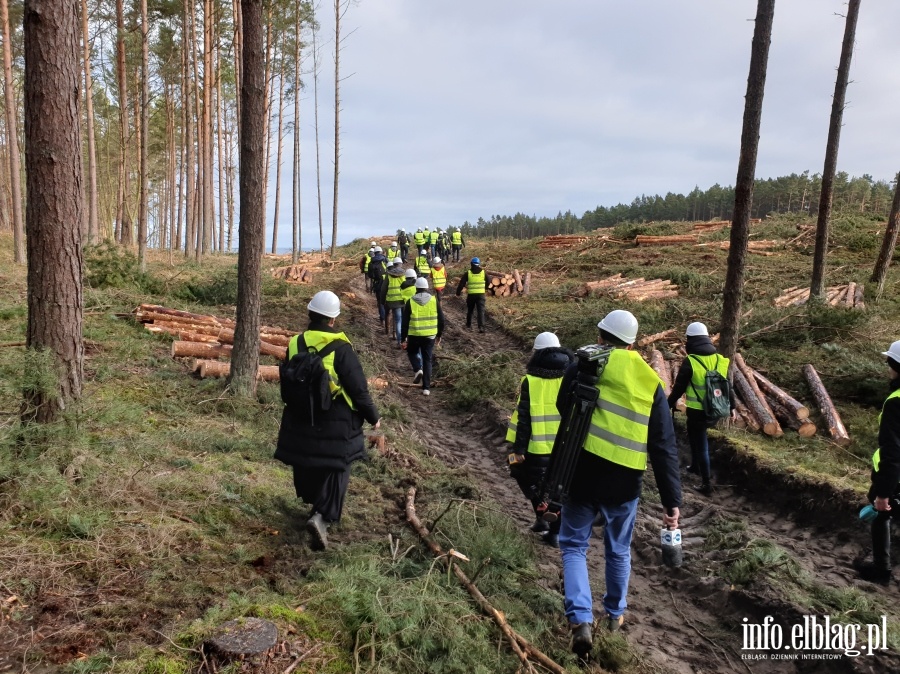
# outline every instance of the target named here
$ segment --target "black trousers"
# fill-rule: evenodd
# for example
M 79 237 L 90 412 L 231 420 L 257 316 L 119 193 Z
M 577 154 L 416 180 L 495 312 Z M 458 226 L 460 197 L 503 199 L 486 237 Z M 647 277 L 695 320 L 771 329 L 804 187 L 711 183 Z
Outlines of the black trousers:
M 550 455 L 526 453 L 524 462 L 511 466 L 510 471 L 511 475 L 516 481 L 524 495 L 531 503 L 536 516 L 538 512 L 538 508 L 542 503 L 541 487 L 550 462 Z M 560 529 L 560 519 L 550 525 L 550 533 L 558 533 Z
M 473 295 L 469 294 L 467 297 L 467 314 L 466 323 L 467 327 L 471 327 L 472 318 L 473 312 L 477 311 L 477 324 L 479 328 L 484 328 L 485 304 L 485 294 L 479 294 Z
M 350 477 L 350 465 L 343 469 L 315 468 L 306 468 L 293 466 L 293 479 L 297 497 L 312 505 L 312 514 L 320 513 L 326 522 L 336 522 L 340 520 Z
M 423 374 L 422 385 L 423 389 L 430 389 L 432 370 L 433 352 L 435 340 L 428 337 L 408 336 L 407 341 L 407 354 L 414 371 L 422 368 Z

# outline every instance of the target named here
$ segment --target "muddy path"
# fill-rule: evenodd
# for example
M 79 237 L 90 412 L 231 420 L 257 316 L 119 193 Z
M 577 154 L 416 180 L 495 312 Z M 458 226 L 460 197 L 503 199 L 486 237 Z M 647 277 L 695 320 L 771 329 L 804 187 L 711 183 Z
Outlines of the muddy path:
M 652 502 L 655 489 L 651 470 L 647 473 L 645 496 L 641 502 L 632 548 L 632 572 L 628 609 L 622 634 L 640 654 L 646 671 L 679 673 L 716 672 L 870 672 L 900 671 L 900 657 L 890 651 L 877 651 L 874 655 L 807 660 L 741 659 L 752 651 L 742 650 L 742 623 L 760 624 L 770 615 L 789 635 L 792 625 L 803 624 L 806 612 L 769 589 L 752 584 L 746 590 L 736 589 L 715 574 L 722 551 L 705 549 L 703 540 L 713 522 L 723 517 L 743 523 L 746 539 L 768 541 L 789 551 L 817 585 L 838 590 L 854 586 L 868 593 L 886 593 L 891 599 L 900 597 L 896 585 L 886 589 L 856 580 L 851 563 L 868 544 L 868 528 L 858 526 L 849 517 L 835 518 L 827 506 L 811 511 L 795 507 L 804 495 L 777 481 L 777 476 L 760 473 L 722 450 L 713 454 L 713 468 L 720 484 L 709 498 L 691 490 L 692 477 L 683 473 L 682 533 L 686 537 L 684 566 L 672 570 L 662 565 L 659 547 L 661 508 Z M 462 472 L 520 525 L 523 538 L 536 538 L 528 529 L 533 520 L 529 505 L 506 470 L 505 413 L 488 405 L 458 415 L 448 405 L 448 390 L 438 377 L 428 397 L 411 385 L 413 372 L 406 356 L 378 323 L 374 299 L 358 277 L 352 288 L 356 296 L 349 301 L 356 319 L 362 319 L 369 329 L 367 339 L 357 347 L 377 352 L 384 359 L 394 392 L 400 389 L 404 406 L 410 410 L 410 431 L 442 461 Z M 528 345 L 490 321 L 490 301 L 486 336 L 465 327 L 465 302 L 451 295 L 443 301 L 446 324 L 439 355 L 481 354 L 500 349 L 521 350 L 524 368 Z M 603 591 L 602 530 L 596 530 L 588 556 L 596 616 L 600 615 L 599 601 Z M 538 544 L 539 562 L 546 586 L 562 594 L 561 562 L 558 550 Z M 564 616 L 560 609 L 559 639 L 568 640 Z M 434 427 L 442 428 L 438 442 L 431 442 Z M 682 446 L 682 465 L 690 452 Z M 601 670 L 589 664 L 585 671 Z

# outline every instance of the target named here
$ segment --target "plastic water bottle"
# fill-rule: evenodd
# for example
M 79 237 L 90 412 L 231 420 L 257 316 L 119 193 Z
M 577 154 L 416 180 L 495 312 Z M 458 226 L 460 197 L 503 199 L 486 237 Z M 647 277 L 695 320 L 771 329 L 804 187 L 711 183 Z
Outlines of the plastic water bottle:
M 859 518 L 863 523 L 868 523 L 875 519 L 878 515 L 878 511 L 874 507 L 872 504 L 868 504 L 862 508 L 859 513 Z
M 680 529 L 673 529 L 663 528 L 661 531 L 661 548 L 663 561 L 665 565 L 672 568 L 676 568 L 681 566 L 683 562 L 682 535 Z

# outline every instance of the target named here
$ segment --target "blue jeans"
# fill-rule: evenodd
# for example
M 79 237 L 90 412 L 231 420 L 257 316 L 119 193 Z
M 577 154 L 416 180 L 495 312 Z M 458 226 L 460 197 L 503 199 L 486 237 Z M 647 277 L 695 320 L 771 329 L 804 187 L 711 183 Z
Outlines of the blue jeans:
M 395 327 L 396 338 L 398 345 L 401 343 L 402 321 L 402 307 L 396 307 L 398 308 L 389 309 L 393 316 Z
M 562 509 L 561 526 L 559 541 L 563 565 L 565 598 L 564 603 L 566 616 L 571 624 L 593 623 L 592 598 L 586 558 L 594 520 L 598 512 L 602 513 L 606 521 L 604 536 L 606 592 L 602 601 L 606 612 L 614 618 L 623 614 L 627 605 L 626 601 L 631 567 L 631 543 L 639 498 L 614 506 L 600 504 L 595 508 L 590 505 L 569 501 Z
M 707 428 L 705 413 L 701 410 L 694 411 L 689 409 L 686 414 L 687 418 L 686 424 L 693 466 L 697 469 L 704 483 L 708 483 L 710 479 L 710 462 L 709 458 Z

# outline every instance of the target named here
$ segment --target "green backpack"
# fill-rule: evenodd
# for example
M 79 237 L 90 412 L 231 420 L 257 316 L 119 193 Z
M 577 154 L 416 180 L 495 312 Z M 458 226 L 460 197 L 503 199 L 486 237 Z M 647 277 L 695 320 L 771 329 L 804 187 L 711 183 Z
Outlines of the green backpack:
M 730 417 L 731 411 L 731 385 L 727 378 L 722 376 L 718 371 L 719 356 L 717 355 L 715 367 L 708 370 L 698 358 L 689 356 L 706 371 L 705 378 L 705 394 L 702 400 L 703 409 L 706 415 L 707 426 L 713 427 L 719 420 Z M 699 398 L 696 388 L 691 384 L 695 394 Z

